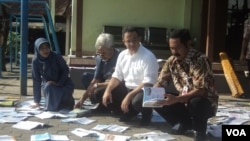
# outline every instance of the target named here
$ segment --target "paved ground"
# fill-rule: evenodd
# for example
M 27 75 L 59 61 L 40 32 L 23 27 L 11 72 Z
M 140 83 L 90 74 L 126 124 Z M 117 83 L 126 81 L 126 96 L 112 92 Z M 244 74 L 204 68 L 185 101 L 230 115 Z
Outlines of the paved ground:
M 32 134 L 38 134 L 48 132 L 52 134 L 60 134 L 67 135 L 70 140 L 78 141 L 82 140 L 87 141 L 87 140 L 91 141 L 95 141 L 97 138 L 85 137 L 81 138 L 69 132 L 78 127 L 86 129 L 90 129 L 98 124 L 117 124 L 131 127 L 121 135 L 127 135 L 131 136 L 137 133 L 143 133 L 151 131 L 156 131 L 169 132 L 170 130 L 169 125 L 165 122 L 153 122 L 150 126 L 144 127 L 138 127 L 136 123 L 139 120 L 137 119 L 134 120 L 136 121 L 130 124 L 126 124 L 119 122 L 117 117 L 111 115 L 103 114 L 94 114 L 88 117 L 96 120 L 96 122 L 88 125 L 83 125 L 68 123 L 63 123 L 58 119 L 46 119 L 42 120 L 35 117 L 28 118 L 28 120 L 42 122 L 48 124 L 49 126 L 44 128 L 36 129 L 29 131 L 19 129 L 11 128 L 12 124 L 0 124 L 0 135 L 8 135 L 13 136 L 19 141 L 29 141 Z M 13 96 L 20 97 L 20 100 L 24 100 L 28 97 L 20 95 L 20 84 L 19 75 L 18 71 L 14 69 L 13 72 L 3 72 L 3 78 L 0 78 L 0 96 Z M 189 132 L 184 135 L 173 135 L 177 141 L 193 141 L 193 133 Z M 30 73 L 28 71 L 27 90 L 27 96 L 32 96 L 32 81 L 30 77 Z M 220 101 L 235 100 L 243 100 L 239 99 L 232 98 L 230 94 L 220 94 Z M 74 98 L 77 99 L 81 97 L 83 90 L 75 89 L 74 94 Z M 208 136 L 208 140 L 213 141 L 219 141 L 220 139 Z M 103 133 L 120 134 L 113 132 L 105 132 L 101 132 Z

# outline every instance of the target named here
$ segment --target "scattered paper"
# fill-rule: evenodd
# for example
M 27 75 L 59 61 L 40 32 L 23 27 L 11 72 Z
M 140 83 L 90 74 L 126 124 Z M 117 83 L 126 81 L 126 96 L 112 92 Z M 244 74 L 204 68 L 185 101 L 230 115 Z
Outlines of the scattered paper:
M 0 123 L 17 123 L 21 121 L 26 119 L 28 117 L 17 117 L 11 116 L 7 116 L 5 117 L 1 117 L 0 119 Z
M 80 137 L 87 137 L 85 136 L 92 137 L 97 137 L 100 133 L 96 131 L 83 129 L 81 128 L 77 128 L 73 130 L 70 132 Z
M 98 130 L 112 131 L 115 132 L 122 132 L 126 131 L 129 127 L 125 126 L 121 126 L 116 124 L 107 125 L 103 125 L 99 124 L 97 125 L 91 129 Z
M 14 112 L 15 110 L 15 108 L 13 107 L 0 107 L 0 113 L 9 112 Z
M 97 141 L 127 141 L 132 137 L 129 136 L 121 135 L 107 134 L 104 134 L 100 135 L 97 139 Z
M 156 132 L 148 132 L 146 133 L 141 133 L 132 135 L 136 138 L 141 139 L 146 139 L 148 141 L 172 141 L 177 139 L 175 138 L 169 134 L 168 133 Z
M 16 141 L 15 137 L 7 135 L 0 135 L 0 141 Z
M 47 140 L 52 141 L 69 141 L 69 137 L 68 139 L 67 135 L 55 135 L 47 133 L 43 133 L 45 134 L 39 134 L 31 135 L 31 137 L 30 141 L 49 141 Z
M 28 121 L 21 121 L 17 123 L 12 126 L 14 128 L 20 129 L 29 130 L 39 127 L 43 127 L 45 124 L 40 122 Z
M 82 118 L 72 118 L 62 119 L 61 122 L 68 123 L 77 123 L 85 125 L 95 122 L 96 121 L 85 117 Z
M 51 112 L 43 112 L 43 113 L 35 115 L 35 117 L 42 119 L 57 118 L 67 118 L 68 116 L 63 114 Z

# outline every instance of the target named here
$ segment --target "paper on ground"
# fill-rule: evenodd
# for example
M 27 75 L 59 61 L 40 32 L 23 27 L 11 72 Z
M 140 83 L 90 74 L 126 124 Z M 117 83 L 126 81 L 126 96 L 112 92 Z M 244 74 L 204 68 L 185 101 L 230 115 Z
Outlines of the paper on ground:
M 61 122 L 70 123 L 70 122 L 73 123 L 77 123 L 86 125 L 92 123 L 96 121 L 85 117 L 82 118 L 72 118 L 62 119 Z
M 44 125 L 44 123 L 31 121 L 21 121 L 17 123 L 12 126 L 14 128 L 20 129 L 29 130 L 39 127 L 43 127 Z
M 31 137 L 30 141 L 48 141 L 46 140 L 53 141 L 69 141 L 69 137 L 68 139 L 67 135 L 55 135 L 47 133 L 43 133 L 45 134 L 37 134 L 31 135 Z
M 84 137 L 88 136 L 93 137 L 97 137 L 100 133 L 96 131 L 83 129 L 81 128 L 77 128 L 73 130 L 70 132 L 80 137 Z

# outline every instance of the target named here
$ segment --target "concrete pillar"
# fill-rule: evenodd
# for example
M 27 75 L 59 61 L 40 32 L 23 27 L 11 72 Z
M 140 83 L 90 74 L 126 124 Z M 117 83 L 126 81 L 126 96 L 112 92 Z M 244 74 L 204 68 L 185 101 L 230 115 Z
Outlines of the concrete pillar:
M 71 23 L 71 15 L 68 15 L 67 13 L 66 18 L 66 34 L 65 49 L 65 55 L 67 56 L 68 55 L 72 55 L 72 53 L 70 49 L 71 45 L 70 47 L 71 42 L 70 41 L 71 37 L 70 39 L 71 35 L 71 29 L 70 31 Z
M 71 66 L 83 66 L 84 62 L 84 60 L 82 57 L 82 45 L 83 45 L 82 41 L 83 39 L 82 35 L 83 17 L 83 8 L 84 0 L 75 0 L 73 1 L 72 2 L 72 14 L 71 31 L 71 50 L 73 55 L 68 58 L 68 65 Z

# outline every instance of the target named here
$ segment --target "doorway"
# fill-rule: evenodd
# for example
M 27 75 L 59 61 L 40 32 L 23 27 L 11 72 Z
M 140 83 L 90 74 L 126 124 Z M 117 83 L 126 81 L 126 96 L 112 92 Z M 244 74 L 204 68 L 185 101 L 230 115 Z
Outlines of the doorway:
M 250 11 L 250 0 L 228 0 L 227 19 L 227 25 L 226 44 L 226 52 L 227 52 L 229 57 L 234 60 L 239 60 L 241 50 L 242 40 L 243 35 L 244 21 L 248 18 L 248 14 Z

